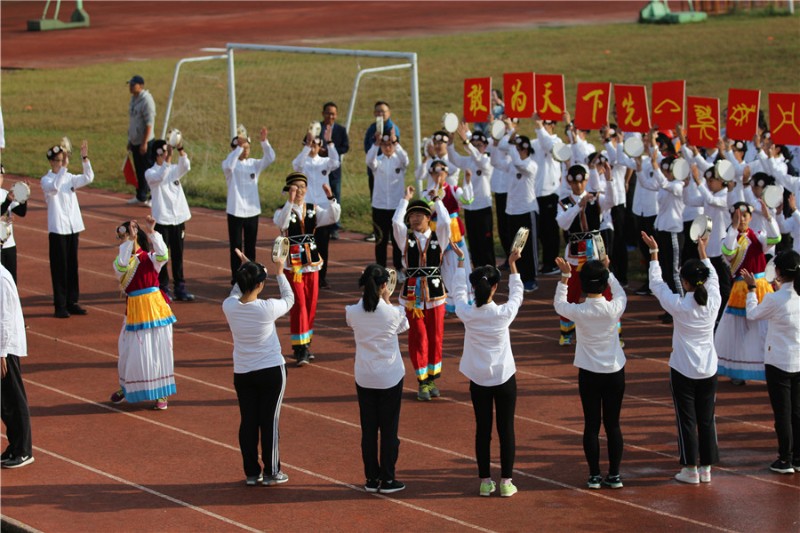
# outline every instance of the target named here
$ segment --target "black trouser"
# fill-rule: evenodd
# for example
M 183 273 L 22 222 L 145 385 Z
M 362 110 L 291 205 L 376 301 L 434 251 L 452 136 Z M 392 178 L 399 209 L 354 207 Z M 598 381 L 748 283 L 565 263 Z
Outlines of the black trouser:
M 136 197 L 139 201 L 143 201 L 147 200 L 150 192 L 149 186 L 145 178 L 145 174 L 146 170 L 153 166 L 153 162 L 151 158 L 151 149 L 153 140 L 147 142 L 147 149 L 145 154 L 139 154 L 140 145 L 131 145 L 133 163 L 137 178 L 138 185 L 136 189 Z
M 49 232 L 49 252 L 51 277 L 54 294 L 54 306 L 56 311 L 65 310 L 79 302 L 79 282 L 78 259 L 79 233 L 75 233 L 64 235 Z
M 478 210 L 463 210 L 466 232 L 467 242 L 472 263 L 476 267 L 488 265 L 496 266 L 496 260 L 494 250 L 492 207 L 488 207 Z
M 234 374 L 234 385 L 238 400 L 241 419 L 239 430 L 239 443 L 243 461 L 245 476 L 258 476 L 261 472 L 258 456 L 259 432 L 261 445 L 261 456 L 264 467 L 263 471 L 266 476 L 277 474 L 280 470 L 279 439 L 279 423 L 280 411 L 286 383 L 285 364 L 241 374 Z
M 708 466 L 717 463 L 719 459 L 715 421 L 715 400 L 717 385 L 717 376 L 700 379 L 692 379 L 671 368 L 670 373 L 670 385 L 675 409 L 678 434 L 678 445 L 680 457 L 680 464 L 686 466 L 697 466 L 699 457 L 699 465 Z
M 391 241 L 393 257 L 393 268 L 399 272 L 402 270 L 402 251 L 396 243 L 392 228 L 392 218 L 394 214 L 394 210 L 388 209 L 381 209 L 373 207 L 372 210 L 373 230 L 376 237 L 375 252 L 375 259 L 377 264 L 387 267 L 387 245 Z
M 559 228 L 556 222 L 558 199 L 558 194 L 552 194 L 547 196 L 537 197 L 539 211 L 537 217 L 538 237 L 541 241 L 542 247 L 542 271 L 551 271 L 558 268 L 555 263 L 555 258 L 559 255 L 560 247 L 560 241 Z
M 681 253 L 681 263 L 682 263 L 690 259 L 699 259 L 699 254 L 696 243 L 689 238 L 685 238 L 690 235 L 690 229 L 693 221 L 684 221 L 683 225 L 684 229 L 683 233 L 684 237 L 684 242 Z
M 728 264 L 722 256 L 717 256 L 715 257 L 710 257 L 709 259 L 718 277 L 721 300 L 721 304 L 716 321 L 718 324 L 723 315 L 732 287 L 732 283 L 730 269 Z
M 641 232 L 643 231 L 650 236 L 654 236 L 654 225 L 656 216 L 646 216 L 634 215 L 636 221 L 638 238 L 637 241 L 642 258 L 642 265 L 649 265 L 650 258 L 649 247 L 646 245 L 641 237 Z M 644 271 L 648 271 L 646 267 Z
M 626 197 L 625 218 L 628 223 L 624 226 L 625 242 L 627 246 L 637 246 L 641 241 L 641 237 L 637 230 L 637 225 L 634 223 L 636 216 L 633 212 L 633 202 L 636 186 L 637 186 L 635 173 L 632 173 L 628 182 Z
M 232 280 L 235 279 L 235 274 L 241 264 L 239 257 L 235 252 L 236 248 L 240 249 L 249 260 L 256 261 L 256 247 L 259 219 L 259 215 L 245 218 L 233 216 L 227 213 L 228 230 L 230 249 L 230 262 L 231 266 Z
M 395 479 L 395 467 L 398 456 L 400 442 L 398 436 L 399 419 L 403 385 L 403 378 L 394 386 L 387 389 L 375 389 L 362 387 L 356 384 L 359 407 L 362 436 L 361 441 L 361 448 L 365 477 L 369 480 L 375 480 L 390 481 Z M 380 446 L 378 446 L 378 435 L 380 431 Z M 380 447 L 380 461 L 378 454 Z
M 0 383 L 0 390 L 1 396 L 0 409 L 2 421 L 6 426 L 6 433 L 9 443 L 7 450 L 15 456 L 32 456 L 32 442 L 30 420 L 27 397 L 22 378 L 20 362 L 16 355 L 8 354 L 6 358 L 7 373 Z
M 684 234 L 661 231 L 657 230 L 655 236 L 659 250 L 658 258 L 663 274 L 663 278 L 673 293 L 683 295 L 684 293 L 680 279 L 681 257 L 681 251 L 683 247 L 684 239 Z
M 627 284 L 628 280 L 628 255 L 625 235 L 626 225 L 626 206 L 621 204 L 611 208 L 610 212 L 614 229 L 614 237 L 611 248 L 608 251 L 610 257 L 612 269 L 618 281 L 623 285 Z
M 17 249 L 15 245 L 10 247 L 5 247 L 0 250 L 0 262 L 10 273 L 16 285 L 17 282 Z
M 508 215 L 508 235 L 512 242 L 519 228 L 526 227 L 530 229 L 529 237 L 522 251 L 521 256 L 517 263 L 517 267 L 523 282 L 536 281 L 538 261 L 537 222 L 537 216 L 535 212 L 530 212 L 517 215 Z
M 794 463 L 800 463 L 800 372 L 786 372 L 772 365 L 766 364 L 765 368 L 767 387 L 775 421 L 774 425 L 778 441 L 778 453 L 780 461 L 790 461 Z
M 493 410 L 497 415 L 497 431 L 500 444 L 501 478 L 512 478 L 515 456 L 515 439 L 514 422 L 517 388 L 515 376 L 513 375 L 504 383 L 497 386 L 485 387 L 470 381 L 470 393 L 476 420 L 475 449 L 479 478 L 491 478 L 490 467 L 490 444 L 492 435 L 493 417 Z
M 155 224 L 155 230 L 161 234 L 168 249 L 169 262 L 172 266 L 173 280 L 175 288 L 184 283 L 183 260 L 185 229 L 185 223 L 177 225 L 167 225 Z M 168 291 L 169 281 L 168 265 L 164 265 L 159 273 L 159 285 L 162 290 Z
M 497 222 L 498 235 L 506 258 L 510 255 L 510 248 L 513 240 L 509 238 L 508 229 L 508 216 L 506 213 L 507 193 L 494 193 Z
M 319 272 L 318 282 L 321 283 L 325 281 L 328 267 L 330 233 L 334 226 L 328 226 L 316 227 L 314 234 L 314 238 L 318 252 L 323 262 Z
M 599 435 L 601 421 L 605 429 L 608 444 L 609 466 L 608 475 L 618 475 L 623 451 L 623 438 L 620 426 L 620 414 L 625 388 L 625 377 L 624 368 L 614 373 L 596 373 L 583 369 L 579 369 L 578 382 L 584 418 L 583 448 L 592 477 L 601 474 L 599 463 L 600 452 Z

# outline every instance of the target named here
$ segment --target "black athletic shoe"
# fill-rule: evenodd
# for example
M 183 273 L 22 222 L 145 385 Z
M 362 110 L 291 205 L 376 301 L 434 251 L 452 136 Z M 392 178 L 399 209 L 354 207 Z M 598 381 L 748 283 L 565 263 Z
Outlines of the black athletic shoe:
M 405 489 L 405 485 L 403 483 L 396 480 L 389 481 L 382 481 L 379 489 L 380 493 L 384 494 L 388 494 L 397 492 L 401 491 Z
M 364 486 L 365 491 L 369 493 L 378 493 L 380 486 L 380 481 L 377 479 L 367 479 Z
M 769 467 L 771 471 L 782 474 L 794 474 L 795 470 L 791 463 L 787 461 L 782 461 L 779 459 L 772 463 Z
M 34 462 L 34 457 L 30 455 L 23 456 L 12 456 L 6 461 L 1 464 L 2 468 L 6 468 L 10 469 L 23 467 L 29 464 Z
M 615 489 L 619 489 L 623 487 L 623 483 L 619 474 L 615 475 L 609 475 L 604 478 L 602 482 L 602 486 L 605 487 Z
M 310 360 L 308 351 L 302 351 L 304 352 L 298 354 L 296 366 L 298 367 L 305 366 L 309 364 L 310 364 Z
M 69 306 L 68 307 L 68 312 L 72 315 L 86 315 L 88 314 L 87 310 L 86 310 L 76 303 Z
M 1 454 L 0 455 L 0 463 L 4 463 L 11 459 L 14 455 L 8 449 Z
M 55 319 L 56 318 L 62 318 L 60 319 L 68 318 L 71 316 L 69 312 L 65 309 L 57 309 L 54 314 Z

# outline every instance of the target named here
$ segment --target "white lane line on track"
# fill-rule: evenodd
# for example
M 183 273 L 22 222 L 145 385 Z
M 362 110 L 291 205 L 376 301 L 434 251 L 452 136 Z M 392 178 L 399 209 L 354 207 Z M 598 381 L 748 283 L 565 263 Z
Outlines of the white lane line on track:
M 240 453 L 239 448 L 178 427 L 160 422 L 104 404 L 26 378 L 25 381 L 54 393 L 62 395 L 81 402 L 139 420 L 228 450 Z M 34 447 L 42 452 L 75 465 L 163 498 L 178 504 L 250 531 L 256 532 L 260 531 L 180 500 L 146 487 L 66 458 L 58 454 Z M 466 528 L 487 532 L 493 531 L 442 513 L 441 511 L 433 511 L 417 505 L 378 494 L 374 496 L 419 512 L 439 518 Z M 362 493 L 367 494 L 361 487 L 297 466 L 281 461 L 282 465 L 312 477 Z

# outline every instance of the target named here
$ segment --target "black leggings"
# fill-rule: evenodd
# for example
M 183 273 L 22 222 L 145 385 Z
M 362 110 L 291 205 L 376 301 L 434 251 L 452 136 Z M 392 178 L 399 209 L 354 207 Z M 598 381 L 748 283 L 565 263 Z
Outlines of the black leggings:
M 513 374 L 505 383 L 495 386 L 485 387 L 470 381 L 470 392 L 476 420 L 475 449 L 477 463 L 480 478 L 490 478 L 490 448 L 493 420 L 493 402 L 497 417 L 497 430 L 500 444 L 501 474 L 502 478 L 512 478 L 515 455 L 515 443 L 514 420 L 517 391 L 515 376 Z
M 717 376 L 699 379 L 688 378 L 674 369 L 670 369 L 670 386 L 675 407 L 680 459 L 680 464 L 686 466 L 696 466 L 699 457 L 699 465 L 708 466 L 717 463 L 719 459 L 715 421 L 715 400 L 717 385 Z
M 227 214 L 228 229 L 230 249 L 230 263 L 231 267 L 232 283 L 235 279 L 235 275 L 241 264 L 241 261 L 235 251 L 236 248 L 240 249 L 250 261 L 256 261 L 256 247 L 259 219 L 259 215 L 245 218 Z
M 765 369 L 767 387 L 775 421 L 774 425 L 778 442 L 778 456 L 781 461 L 800 462 L 800 372 L 789 373 L 767 363 Z
M 584 415 L 583 447 L 590 470 L 590 475 L 595 476 L 601 474 L 599 463 L 600 453 L 599 435 L 601 420 L 605 430 L 608 443 L 609 466 L 608 475 L 618 475 L 623 451 L 623 438 L 620 426 L 620 414 L 625 387 L 625 377 L 624 368 L 616 372 L 610 373 L 597 373 L 580 368 L 578 377 L 579 389 Z

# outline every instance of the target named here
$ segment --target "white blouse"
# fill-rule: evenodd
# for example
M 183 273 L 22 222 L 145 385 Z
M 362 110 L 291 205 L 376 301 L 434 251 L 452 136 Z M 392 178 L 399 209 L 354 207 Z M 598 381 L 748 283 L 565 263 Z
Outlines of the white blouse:
M 767 320 L 768 327 L 765 345 L 765 364 L 769 364 L 789 373 L 800 372 L 800 297 L 791 283 L 783 283 L 777 292 L 765 294 L 762 301 L 759 305 L 754 291 L 749 291 L 746 298 L 746 315 L 748 320 Z
M 178 225 L 190 220 L 191 214 L 181 183 L 181 178 L 187 174 L 191 168 L 188 156 L 182 155 L 176 164 L 165 163 L 161 165 L 156 164 L 145 172 L 145 177 L 151 190 L 153 219 L 160 225 Z
M 399 346 L 398 335 L 409 329 L 409 325 L 404 308 L 400 306 L 393 306 L 380 299 L 374 312 L 364 311 L 362 299 L 355 305 L 346 306 L 346 323 L 353 329 L 356 346 L 354 373 L 356 383 L 361 387 L 375 389 L 387 389 L 396 385 L 404 376 L 405 370 Z
M 242 147 L 237 147 L 231 151 L 221 165 L 227 181 L 227 201 L 226 212 L 231 215 L 242 218 L 248 218 L 261 214 L 261 206 L 258 185 L 259 175 L 275 161 L 275 153 L 267 140 L 261 143 L 264 156 L 260 159 L 248 158 L 244 160 L 238 160 L 243 151 Z

